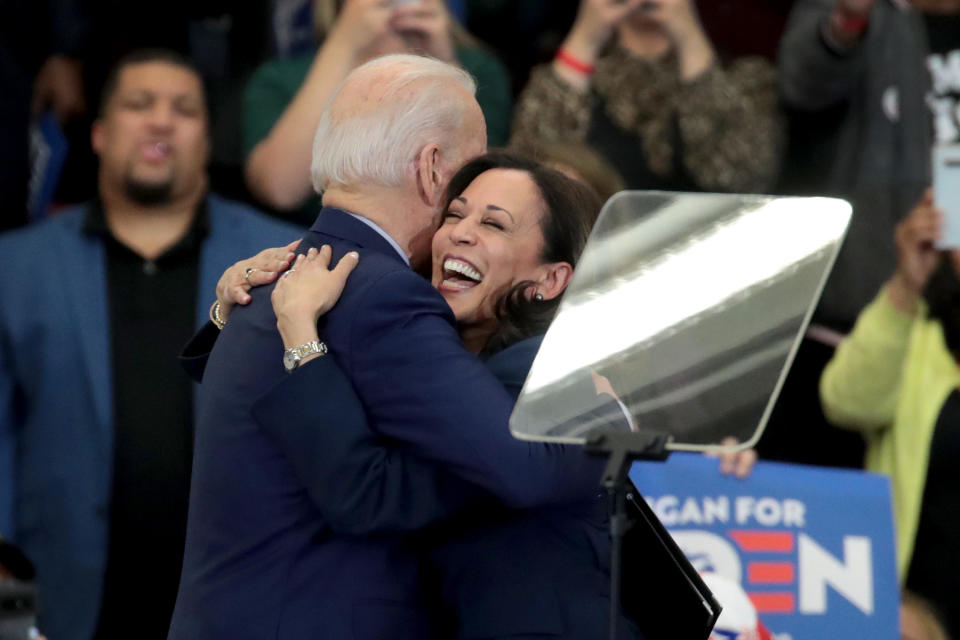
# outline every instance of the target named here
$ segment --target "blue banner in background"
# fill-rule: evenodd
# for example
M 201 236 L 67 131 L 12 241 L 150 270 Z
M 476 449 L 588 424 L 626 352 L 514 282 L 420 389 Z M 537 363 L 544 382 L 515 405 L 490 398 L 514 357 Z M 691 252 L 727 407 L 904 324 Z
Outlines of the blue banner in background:
M 741 586 L 757 610 L 761 623 L 779 640 L 818 640 L 826 638 L 898 639 L 898 585 L 896 575 L 891 497 L 888 478 L 863 472 L 760 462 L 746 481 L 719 474 L 719 460 L 695 454 L 674 454 L 666 463 L 642 462 L 633 465 L 630 476 L 651 507 L 698 570 L 712 572 Z

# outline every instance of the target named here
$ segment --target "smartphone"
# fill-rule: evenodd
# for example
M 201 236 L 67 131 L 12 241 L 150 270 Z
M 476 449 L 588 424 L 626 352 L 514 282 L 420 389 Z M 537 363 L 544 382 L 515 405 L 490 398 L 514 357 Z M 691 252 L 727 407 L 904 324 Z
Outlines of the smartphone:
M 937 245 L 939 249 L 960 248 L 960 145 L 935 145 L 933 152 L 933 180 L 934 204 L 943 212 L 944 216 L 941 238 Z
M 36 626 L 37 606 L 37 597 L 35 584 L 10 578 L 9 580 L 0 580 L 0 640 L 32 640 L 39 636 Z

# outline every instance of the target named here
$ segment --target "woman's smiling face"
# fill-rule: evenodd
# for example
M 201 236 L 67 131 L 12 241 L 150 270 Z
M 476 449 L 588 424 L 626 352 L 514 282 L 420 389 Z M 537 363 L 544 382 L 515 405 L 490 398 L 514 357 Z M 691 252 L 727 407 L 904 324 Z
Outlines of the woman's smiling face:
M 539 191 L 529 173 L 514 169 L 491 169 L 477 176 L 460 195 L 452 200 L 433 239 L 432 248 L 433 265 L 431 281 L 447 301 L 461 325 L 495 324 L 495 307 L 498 300 L 516 284 L 523 281 L 538 281 L 550 268 L 541 264 L 544 241 L 540 223 L 545 207 Z

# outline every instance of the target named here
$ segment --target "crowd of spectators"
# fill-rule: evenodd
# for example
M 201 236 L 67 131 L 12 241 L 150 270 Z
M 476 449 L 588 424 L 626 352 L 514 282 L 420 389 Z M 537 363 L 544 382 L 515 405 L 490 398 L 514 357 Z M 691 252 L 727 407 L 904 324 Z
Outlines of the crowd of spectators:
M 320 202 L 309 177 L 314 130 L 326 104 L 352 68 L 386 53 L 419 53 L 461 66 L 475 78 L 489 145 L 524 151 L 591 185 L 604 199 L 623 188 L 838 196 L 854 204 L 853 223 L 759 449 L 761 458 L 868 468 L 893 477 L 900 582 L 928 601 L 955 637 L 960 631 L 952 595 L 960 591 L 960 544 L 956 543 L 960 486 L 951 470 L 960 446 L 960 257 L 934 249 L 943 221 L 929 190 L 933 145 L 960 142 L 960 0 L 302 0 L 169 2 L 155 10 L 114 0 L 0 1 L 0 230 L 28 227 L 3 237 L 7 262 L 34 260 L 50 240 L 31 233 L 40 218 L 57 218 L 69 237 L 89 243 L 63 272 L 106 259 L 110 273 L 83 271 L 113 307 L 95 322 L 109 327 L 93 346 L 30 345 L 71 371 L 71 379 L 25 368 L 15 340 L 25 325 L 10 311 L 35 299 L 38 288 L 0 288 L 0 386 L 0 470 L 0 535 L 18 540 L 18 527 L 62 525 L 86 507 L 98 520 L 82 541 L 46 542 L 86 557 L 63 563 L 90 592 L 82 628 L 65 621 L 58 637 L 83 640 L 120 623 L 115 607 L 127 607 L 120 545 L 106 553 L 104 539 L 133 539 L 128 520 L 149 523 L 117 483 L 144 484 L 148 472 L 134 463 L 145 438 L 157 438 L 166 414 L 192 417 L 192 389 L 170 386 L 171 399 L 137 406 L 145 386 L 173 373 L 150 365 L 162 344 L 124 358 L 121 341 L 151 341 L 135 331 L 143 310 L 134 301 L 163 277 L 192 286 L 171 306 L 179 310 L 168 345 L 189 337 L 207 279 L 271 242 L 242 232 L 243 248 L 210 266 L 199 263 L 201 248 L 221 241 L 219 193 L 281 220 L 254 219 L 274 236 L 312 223 Z M 172 150 L 160 142 L 144 153 L 189 153 L 176 178 L 189 184 L 167 198 L 126 189 L 119 121 L 137 108 L 137 81 L 154 102 L 168 99 L 145 78 L 109 72 L 124 55 L 150 46 L 184 56 L 159 60 L 199 105 L 170 101 L 171 112 L 148 125 L 160 135 L 192 126 L 194 138 Z M 117 444 L 90 450 L 88 457 L 110 471 L 81 478 L 95 485 L 90 504 L 78 505 L 59 495 L 38 514 L 20 513 L 17 491 L 73 491 L 69 484 L 31 487 L 28 465 L 60 464 L 60 458 L 31 454 L 33 440 L 65 437 L 57 432 L 14 433 L 30 420 L 52 420 L 43 391 L 60 387 L 83 407 L 65 410 L 113 433 Z M 189 434 L 182 433 L 170 460 L 183 476 L 156 490 L 181 527 L 191 445 Z M 58 123 L 68 150 L 62 171 L 47 161 L 37 123 L 47 112 Z M 86 388 L 79 362 L 106 376 L 111 393 Z M 46 174 L 57 178 L 51 206 L 37 206 Z M 66 457 L 85 436 L 74 433 L 57 452 Z M 182 531 L 163 550 L 171 558 L 183 547 Z M 89 348 L 111 353 L 113 359 L 91 362 Z M 172 206 L 182 219 L 178 224 L 156 213 Z M 39 323 L 54 332 L 58 312 Z M 49 282 L 49 296 L 59 298 L 60 284 Z M 69 517 L 55 515 L 58 500 Z

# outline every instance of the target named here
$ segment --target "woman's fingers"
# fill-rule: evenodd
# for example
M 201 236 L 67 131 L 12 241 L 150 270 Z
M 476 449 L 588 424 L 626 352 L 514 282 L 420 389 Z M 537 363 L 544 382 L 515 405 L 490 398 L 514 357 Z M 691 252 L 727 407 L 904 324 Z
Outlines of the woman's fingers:
M 756 450 L 752 448 L 739 452 L 736 457 L 734 472 L 737 477 L 742 479 L 749 476 L 757 461 L 758 457 Z
M 315 253 L 313 255 L 313 260 L 319 264 L 322 268 L 328 268 L 330 264 L 332 256 L 332 248 L 328 245 L 323 245 L 318 253 L 314 248 L 310 250 Z
M 333 272 L 341 283 L 341 290 L 347 278 L 357 265 L 359 260 L 359 256 L 357 252 L 349 252 L 340 259 L 333 271 Z
M 723 451 L 718 454 L 714 453 L 706 454 L 710 457 L 718 456 L 720 459 L 720 472 L 727 475 L 733 475 L 742 479 L 748 477 L 756 463 L 758 458 L 756 450 L 752 448 L 739 451 Z M 721 446 L 728 447 L 735 447 L 739 442 L 736 438 L 728 437 L 721 442 Z

